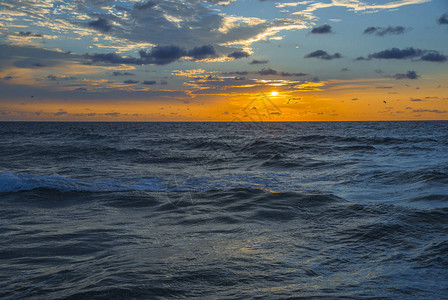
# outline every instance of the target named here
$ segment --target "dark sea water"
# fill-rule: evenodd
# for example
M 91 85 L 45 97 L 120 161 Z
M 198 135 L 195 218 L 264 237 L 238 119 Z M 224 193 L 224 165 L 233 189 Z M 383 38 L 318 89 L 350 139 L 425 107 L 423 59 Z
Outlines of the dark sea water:
M 331 122 L 327 123 L 0 123 L 0 299 L 104 299 L 209 298 L 228 299 L 263 298 L 394 299 L 448 299 L 448 122 Z

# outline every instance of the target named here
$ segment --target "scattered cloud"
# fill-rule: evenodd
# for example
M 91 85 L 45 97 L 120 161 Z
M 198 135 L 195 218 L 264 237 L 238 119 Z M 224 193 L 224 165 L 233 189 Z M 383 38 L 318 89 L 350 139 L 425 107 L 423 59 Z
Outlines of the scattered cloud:
M 310 33 L 313 34 L 323 34 L 332 33 L 332 27 L 330 25 L 326 24 L 324 25 L 323 25 L 316 27 L 313 28 Z
M 133 80 L 126 80 L 122 83 L 129 84 L 135 84 L 139 83 L 139 81 Z
M 406 28 L 402 26 L 390 26 L 386 27 L 368 27 L 368 28 L 364 30 L 364 34 L 373 34 L 377 36 L 382 36 L 391 34 L 396 35 L 402 34 L 405 33 Z
M 142 84 L 147 85 L 155 85 L 156 83 L 156 81 L 152 80 L 150 81 L 143 81 Z
M 400 73 L 398 73 L 392 76 L 394 78 L 398 80 L 403 79 L 418 79 L 420 76 L 414 71 L 408 71 L 408 72 L 404 74 Z
M 338 59 L 342 57 L 340 53 L 336 53 L 332 55 L 328 54 L 326 51 L 322 50 L 317 50 L 315 51 L 310 53 L 304 56 L 306 58 L 317 58 L 321 59 L 326 60 Z

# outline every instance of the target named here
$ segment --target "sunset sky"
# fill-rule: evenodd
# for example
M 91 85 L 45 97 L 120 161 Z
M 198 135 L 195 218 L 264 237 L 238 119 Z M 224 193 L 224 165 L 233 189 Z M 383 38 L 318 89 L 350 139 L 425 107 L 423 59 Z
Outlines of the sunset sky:
M 328 121 L 355 120 L 448 120 L 448 0 L 312 0 L 306 1 L 234 0 L 137 1 L 91 0 L 1 0 L 0 5 L 0 120 L 89 121 Z

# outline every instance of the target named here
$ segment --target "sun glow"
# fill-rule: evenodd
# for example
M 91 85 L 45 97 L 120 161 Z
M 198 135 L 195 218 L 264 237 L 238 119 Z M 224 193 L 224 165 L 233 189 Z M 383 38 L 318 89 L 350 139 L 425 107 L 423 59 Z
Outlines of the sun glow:
M 277 96 L 280 94 L 278 92 L 274 91 L 269 94 L 272 96 Z

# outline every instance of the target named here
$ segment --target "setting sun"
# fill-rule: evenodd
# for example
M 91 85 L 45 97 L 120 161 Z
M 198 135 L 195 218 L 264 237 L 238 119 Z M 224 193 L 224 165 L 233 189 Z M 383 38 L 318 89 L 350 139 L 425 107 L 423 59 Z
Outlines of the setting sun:
M 269 94 L 272 96 L 277 96 L 279 93 L 275 91 L 274 91 Z

